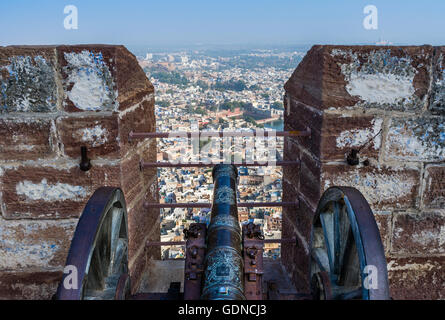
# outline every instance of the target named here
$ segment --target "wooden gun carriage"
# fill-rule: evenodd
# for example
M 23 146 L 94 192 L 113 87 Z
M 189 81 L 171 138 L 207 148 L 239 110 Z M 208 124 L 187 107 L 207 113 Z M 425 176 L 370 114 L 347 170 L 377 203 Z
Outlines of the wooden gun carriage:
M 279 299 L 272 289 L 263 283 L 264 267 L 263 254 L 264 244 L 271 240 L 265 239 L 259 226 L 250 223 L 240 226 L 238 221 L 237 200 L 237 168 L 233 165 L 218 165 L 213 168 L 214 192 L 210 224 L 194 223 L 185 232 L 185 243 L 184 292 L 180 294 L 176 284 L 176 298 L 188 300 L 246 300 Z M 294 296 L 295 299 L 389 299 L 388 279 L 385 255 L 378 228 L 369 205 L 359 190 L 348 187 L 331 187 L 321 197 L 314 217 L 310 247 L 310 266 L 311 296 Z M 128 238 L 126 205 L 122 191 L 118 188 L 103 187 L 96 191 L 87 204 L 76 229 L 66 262 L 66 266 L 76 266 L 78 284 L 77 288 L 67 285 L 69 275 L 65 274 L 57 289 L 56 299 L 131 299 L 135 297 L 130 294 L 130 277 L 128 267 Z M 274 241 L 299 246 L 297 238 Z M 166 295 L 145 295 L 147 299 L 155 299 Z

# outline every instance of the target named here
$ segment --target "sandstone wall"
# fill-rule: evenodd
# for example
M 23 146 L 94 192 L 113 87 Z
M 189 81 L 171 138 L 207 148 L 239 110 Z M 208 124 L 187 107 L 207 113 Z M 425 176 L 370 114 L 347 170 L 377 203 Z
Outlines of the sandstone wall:
M 144 244 L 146 239 L 159 240 L 159 211 L 143 209 L 143 200 L 157 201 L 157 179 L 155 170 L 139 171 L 138 164 L 141 159 L 156 161 L 156 140 L 128 142 L 128 134 L 131 130 L 140 131 L 155 131 L 154 98 L 154 88 L 139 66 L 135 57 L 122 46 L 90 45 L 92 46 L 0 47 L 0 298 L 50 298 L 54 292 L 61 275 L 72 236 L 83 207 L 96 188 L 103 186 L 114 186 L 123 188 L 129 212 L 129 261 L 134 291 L 138 285 L 148 257 L 158 257 L 159 251 L 144 252 Z M 88 146 L 88 155 L 92 162 L 92 169 L 86 173 L 79 169 L 80 155 L 80 146 Z
M 285 148 L 285 160 L 301 159 L 301 169 L 297 172 L 289 168 L 284 168 L 283 201 L 292 201 L 298 197 L 302 203 L 297 211 L 286 208 L 283 214 L 283 236 L 287 237 L 296 233 L 300 240 L 300 245 L 296 251 L 287 246 L 283 247 L 283 261 L 300 291 L 308 292 L 308 242 L 312 217 L 321 194 L 332 185 L 354 186 L 359 189 L 371 204 L 380 229 L 387 256 L 392 298 L 398 299 L 410 298 L 427 299 L 445 299 L 445 47 L 422 46 L 418 47 L 328 46 L 314 46 L 297 68 L 285 86 L 285 130 L 303 129 L 308 125 L 312 130 L 311 138 L 288 139 Z M 359 148 L 376 136 L 360 153 L 360 164 L 356 166 L 348 165 L 345 160 L 351 148 Z

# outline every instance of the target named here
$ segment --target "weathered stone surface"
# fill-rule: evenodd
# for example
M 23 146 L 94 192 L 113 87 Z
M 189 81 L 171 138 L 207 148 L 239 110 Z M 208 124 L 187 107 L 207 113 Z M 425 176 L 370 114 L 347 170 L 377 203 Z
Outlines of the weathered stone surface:
M 393 258 L 388 260 L 388 269 L 390 285 L 390 292 L 393 299 L 429 300 L 438 299 L 445 299 L 445 257 L 427 257 L 425 258 Z
M 120 151 L 121 157 L 125 156 L 129 150 L 134 150 L 139 145 L 145 142 L 145 141 L 138 139 L 129 142 L 129 134 L 131 131 L 136 132 L 152 132 L 156 131 L 156 123 L 154 111 L 154 97 L 152 93 L 148 95 L 143 97 L 141 101 L 133 106 L 123 111 L 119 115 L 119 131 Z
M 80 158 L 80 146 L 86 146 L 88 150 L 88 156 L 90 159 L 105 158 L 118 158 L 119 154 L 118 127 L 118 122 L 117 115 L 109 116 L 87 116 L 78 118 L 68 117 L 61 117 L 57 119 L 56 126 L 59 138 L 61 143 L 60 147 L 67 157 Z
M 148 192 L 146 192 L 146 196 L 135 200 L 131 204 L 128 204 L 134 208 L 129 212 L 128 220 L 129 238 L 129 266 L 132 277 L 132 291 L 136 292 L 149 261 L 153 259 L 160 259 L 160 247 L 153 247 L 145 248 L 145 240 L 160 241 L 160 230 L 159 209 L 146 209 L 143 205 L 145 201 L 154 202 L 158 202 L 157 191 L 154 196 L 150 187 Z
M 300 160 L 300 150 L 297 144 L 293 142 L 293 139 L 284 139 L 284 161 L 295 161 Z M 300 166 L 282 166 L 283 173 L 286 177 L 286 179 L 296 187 L 300 186 L 299 185 L 300 177 Z
M 300 186 L 299 184 L 300 191 L 305 197 L 312 207 L 316 208 L 321 196 L 321 181 L 320 177 L 322 168 L 321 162 L 315 158 L 302 152 L 301 157 L 301 162 L 300 169 L 298 173 L 300 177 Z
M 64 90 L 66 98 L 63 104 L 66 111 L 114 111 L 118 109 L 117 98 L 117 90 L 115 80 L 116 73 L 114 57 L 115 46 L 61 46 L 57 47 L 58 59 L 60 64 Z
M 340 186 L 349 186 L 354 187 L 361 191 L 374 210 L 390 208 L 412 208 L 416 206 L 417 201 L 420 177 L 420 171 L 417 169 L 409 169 L 382 167 L 378 168 L 370 166 L 351 166 L 338 164 L 340 165 L 324 165 L 321 174 L 322 180 L 321 185 L 323 190 L 335 185 Z
M 128 220 L 129 238 L 129 257 L 130 261 L 141 259 L 141 255 L 152 258 L 160 258 L 160 249 L 157 256 L 150 255 L 149 252 L 143 249 L 146 239 L 156 241 L 160 241 L 159 209 L 146 209 L 143 205 L 146 201 L 154 203 L 159 202 L 159 194 L 157 184 L 157 169 L 139 171 L 139 164 L 140 160 L 153 161 L 156 157 L 156 151 L 153 147 L 152 141 L 146 141 L 144 147 L 121 163 L 122 178 L 121 182 L 129 210 Z M 135 262 L 131 262 L 132 277 L 136 277 L 139 280 L 145 267 L 145 259 L 144 264 L 139 265 Z
M 365 116 L 361 117 L 355 116 L 344 116 L 340 115 L 326 114 L 323 121 L 323 127 L 321 137 L 321 159 L 328 161 L 341 161 L 346 159 L 349 152 L 353 149 L 361 149 L 359 155 L 362 160 L 369 158 L 378 158 L 379 152 L 381 145 L 381 132 L 383 125 L 383 118 L 370 116 Z
M 2 271 L 0 274 L 0 295 L 1 299 L 10 300 L 50 300 L 56 291 L 58 284 L 62 277 L 62 271 L 30 271 L 26 272 L 10 271 Z
M 119 166 L 102 166 L 94 165 L 90 171 L 86 172 L 81 171 L 78 165 L 59 164 L 59 166 L 20 166 L 15 168 L 5 169 L 0 177 L 3 205 L 1 209 L 4 217 L 9 219 L 26 218 L 37 218 L 41 219 L 56 218 L 79 217 L 88 199 L 99 186 L 119 186 L 119 177 L 120 173 Z
M 142 158 L 137 152 L 130 157 L 121 162 L 122 178 L 122 182 L 121 187 L 125 195 L 126 200 L 128 204 L 132 203 L 135 198 L 142 196 L 146 190 L 148 181 L 143 181 L 143 172 L 139 168 L 140 162 Z
M 157 172 L 157 168 L 146 169 L 140 170 L 140 163 L 142 160 L 150 162 L 156 162 L 156 145 L 153 140 L 146 140 L 139 151 L 133 153 L 128 157 L 121 161 L 121 187 L 124 193 L 128 203 L 132 202 L 134 198 L 136 198 L 147 191 L 150 186 L 150 181 L 157 181 Z
M 346 91 L 352 96 L 361 99 L 356 105 L 367 108 L 381 108 L 386 110 L 415 111 L 420 111 L 425 103 L 430 82 L 430 67 L 433 55 L 433 50 L 432 46 L 414 47 L 373 47 L 347 48 L 336 47 L 330 48 L 330 54 L 340 67 L 346 82 Z
M 65 110 L 70 112 L 83 111 L 113 111 L 124 110 L 140 102 L 144 96 L 154 92 L 153 87 L 138 64 L 137 60 L 124 46 L 109 46 L 105 45 L 95 46 L 84 45 L 82 46 L 61 46 L 57 47 L 59 61 L 61 65 L 63 84 L 66 95 L 64 106 Z
M 129 268 L 131 275 L 131 294 L 135 294 L 139 292 L 139 288 L 143 278 L 144 272 L 146 271 L 146 267 L 149 262 L 148 261 L 146 252 L 143 249 L 137 256 L 133 257 L 134 259 L 131 264 L 130 262 L 129 264 Z
M 141 197 L 138 201 L 133 204 L 134 209 L 129 212 L 128 220 L 129 238 L 129 256 L 130 260 L 136 256 L 141 247 L 145 244 L 144 239 L 149 237 L 149 240 L 156 241 L 160 241 L 159 209 L 147 209 L 143 207 L 144 200 L 152 202 L 155 201 L 149 191 L 145 197 Z
M 433 71 L 433 75 L 432 90 L 429 110 L 435 113 L 445 114 L 445 47 L 437 47 L 435 50 L 435 55 Z
M 392 229 L 391 226 L 391 222 L 392 214 L 389 212 L 374 212 L 374 216 L 378 227 L 379 229 L 381 238 L 385 251 L 386 254 L 389 254 L 390 250 L 390 242 Z
M 145 73 L 139 65 L 136 57 L 123 46 L 116 46 L 116 55 L 115 59 L 116 63 L 116 68 L 118 72 L 116 82 L 117 80 L 119 110 L 125 110 L 137 104 L 147 95 L 154 93 L 154 88 L 148 79 Z
M 313 220 L 314 208 L 301 198 L 299 208 L 283 208 L 282 235 L 283 238 L 297 238 L 298 245 L 286 244 L 282 244 L 281 250 L 282 262 L 290 276 L 299 293 L 310 293 L 309 279 L 310 275 L 310 242 L 311 228 Z M 296 193 L 292 186 L 286 185 L 286 181 L 283 185 L 283 200 L 286 193 L 286 202 L 291 198 L 295 198 L 290 193 Z
M 424 206 L 430 208 L 445 208 L 445 166 L 440 166 L 432 165 L 425 168 L 424 182 L 423 203 Z
M 282 214 L 282 238 L 293 238 L 296 234 L 296 218 L 297 212 L 296 208 L 292 208 L 284 207 Z M 293 265 L 295 252 L 292 247 L 293 246 L 283 245 L 281 250 L 282 262 L 287 268 L 289 272 L 293 272 L 295 266 Z M 283 184 L 283 201 L 293 201 L 298 200 L 297 188 L 291 184 L 286 180 L 284 180 L 282 186 Z
M 18 221 L 10 221 L 0 218 L 0 270 L 12 270 L 16 271 L 31 268 L 51 268 L 64 266 L 66 257 L 77 222 L 77 220 L 51 221 L 32 221 L 28 220 Z
M 57 98 L 58 92 L 56 82 L 56 64 L 54 48 L 48 47 L 2 47 L 0 50 L 0 113 L 23 112 L 53 112 L 57 111 Z
M 312 131 L 311 136 L 285 139 L 284 160 L 301 159 L 301 165 L 297 173 L 291 168 L 283 168 L 283 201 L 292 201 L 297 194 L 302 201 L 299 209 L 283 208 L 283 238 L 298 234 L 305 240 L 311 225 L 303 219 L 308 212 L 312 212 L 324 190 L 334 185 L 355 187 L 360 190 L 372 207 L 386 253 L 390 260 L 390 276 L 392 295 L 395 299 L 444 299 L 445 272 L 443 259 L 445 242 L 443 240 L 445 195 L 444 190 L 445 170 L 442 163 L 445 159 L 445 135 L 443 85 L 445 58 L 445 49 L 436 47 L 314 46 L 300 64 L 285 86 L 285 130 L 302 130 L 309 126 Z M 308 281 L 307 254 L 299 249 L 291 250 L 283 246 L 282 260 L 294 284 L 304 291 Z M 360 163 L 357 167 L 346 164 L 346 157 L 352 148 L 358 149 L 364 146 L 359 153 Z M 366 143 L 375 136 L 374 140 Z
M 160 259 L 160 248 L 144 249 L 145 239 L 160 240 L 159 210 L 147 210 L 143 208 L 144 201 L 158 202 L 157 169 L 139 171 L 139 160 L 156 161 L 156 140 L 128 141 L 129 131 L 154 131 L 156 127 L 154 109 L 154 89 L 133 55 L 122 46 L 92 45 L 76 46 L 42 47 L 14 47 L 0 48 L 0 113 L 5 113 L 0 120 L 0 134 L 3 138 L 0 144 L 0 270 L 9 270 L 0 274 L 0 298 L 50 298 L 54 292 L 61 275 L 59 271 L 64 264 L 77 219 L 65 220 L 79 217 L 92 193 L 100 186 L 123 187 L 129 210 L 130 269 L 135 290 L 147 266 L 147 259 Z M 79 169 L 80 148 L 84 144 L 94 167 L 86 173 Z M 23 116 L 18 112 L 31 112 L 35 114 Z
M 303 103 L 315 107 L 323 105 L 322 95 L 323 65 L 325 51 L 323 46 L 313 46 L 309 52 L 306 55 L 285 85 L 285 90 L 287 94 L 292 96 Z
M 309 127 L 311 130 L 311 137 L 293 137 L 287 139 L 293 141 L 294 141 L 309 151 L 317 157 L 320 157 L 321 137 L 323 115 L 320 111 L 316 109 L 301 103 L 292 98 L 288 93 L 284 101 L 285 101 L 285 112 L 290 112 L 284 118 L 284 130 L 290 131 L 297 130 L 304 130 Z
M 445 214 L 433 212 L 422 212 L 420 213 L 400 213 L 394 214 L 392 242 L 392 252 L 396 254 L 419 254 L 424 255 L 445 254 Z
M 403 110 L 417 111 L 421 110 L 426 101 L 431 75 L 430 68 L 433 56 L 433 47 L 429 46 L 413 47 L 342 46 L 314 46 L 302 61 L 285 86 L 286 91 L 305 104 L 322 109 L 355 107 L 374 108 L 389 110 Z
M 296 137 L 288 140 L 295 140 L 301 146 L 312 153 L 316 157 L 322 160 L 331 161 L 345 160 L 347 154 L 353 148 L 358 148 L 363 147 L 360 153 L 360 156 L 377 158 L 381 147 L 381 131 L 383 127 L 383 118 L 374 116 L 349 116 L 338 114 L 322 113 L 318 110 L 291 99 L 285 99 L 290 107 L 290 115 L 285 117 L 285 130 L 303 130 L 308 126 L 311 130 L 311 137 Z
M 2 137 L 0 141 L 0 160 L 34 160 L 44 158 L 52 155 L 53 151 L 51 147 L 51 120 L 41 119 L 18 119 L 11 118 L 7 119 L 0 119 L 0 136 Z
M 393 118 L 390 122 L 385 151 L 386 158 L 394 160 L 415 161 L 445 161 L 445 124 L 442 117 L 419 117 L 417 118 Z

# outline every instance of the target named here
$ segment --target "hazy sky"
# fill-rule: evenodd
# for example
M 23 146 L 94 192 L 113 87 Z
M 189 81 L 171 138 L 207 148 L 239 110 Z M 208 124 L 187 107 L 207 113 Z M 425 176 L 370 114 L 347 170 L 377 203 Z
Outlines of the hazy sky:
M 105 43 L 135 45 L 158 45 L 229 44 L 311 44 L 316 43 L 349 44 L 374 43 L 381 38 L 397 44 L 445 44 L 445 0 L 270 0 L 225 0 L 217 1 L 181 0 L 130 0 L 124 1 L 106 0 L 0 0 L 0 45 L 23 44 L 44 44 Z M 378 8 L 378 30 L 367 30 L 363 27 L 364 7 L 370 4 Z M 66 16 L 63 11 L 65 6 L 73 4 L 78 8 L 78 30 L 65 30 L 63 22 Z

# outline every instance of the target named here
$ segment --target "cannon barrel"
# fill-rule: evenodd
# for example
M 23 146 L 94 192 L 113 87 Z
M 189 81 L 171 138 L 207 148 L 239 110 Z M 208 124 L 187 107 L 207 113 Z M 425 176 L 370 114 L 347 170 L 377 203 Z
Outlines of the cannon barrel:
M 213 170 L 214 192 L 213 202 L 210 222 L 207 233 L 207 252 L 205 260 L 205 270 L 204 285 L 202 293 L 202 299 L 211 300 L 245 300 L 244 292 L 243 273 L 242 242 L 241 230 L 238 217 L 236 194 L 237 188 L 237 169 L 235 165 L 216 165 Z

